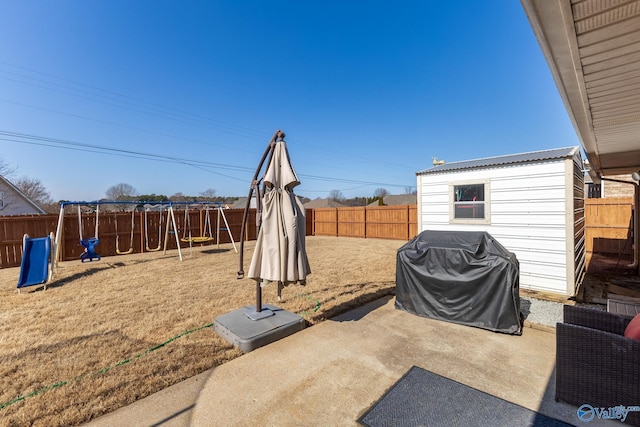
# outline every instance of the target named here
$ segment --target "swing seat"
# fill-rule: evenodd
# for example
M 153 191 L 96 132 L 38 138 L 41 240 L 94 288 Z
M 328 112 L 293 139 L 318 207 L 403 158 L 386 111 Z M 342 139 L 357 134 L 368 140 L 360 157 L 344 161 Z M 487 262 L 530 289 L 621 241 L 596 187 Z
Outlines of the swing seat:
M 196 237 L 186 238 L 181 238 L 181 241 L 187 243 L 204 243 L 209 242 L 214 240 L 213 237 L 205 236 L 200 236 Z
M 134 251 L 134 247 L 132 246 L 127 250 L 120 250 L 119 247 L 119 238 L 120 237 L 116 236 L 116 243 L 115 241 L 116 253 L 118 255 L 123 255 L 132 254 Z
M 95 237 L 80 240 L 81 245 L 86 249 L 80 256 L 81 262 L 85 262 L 87 259 L 91 262 L 95 259 L 100 260 L 101 258 L 95 251 L 95 246 L 99 243 L 99 239 Z

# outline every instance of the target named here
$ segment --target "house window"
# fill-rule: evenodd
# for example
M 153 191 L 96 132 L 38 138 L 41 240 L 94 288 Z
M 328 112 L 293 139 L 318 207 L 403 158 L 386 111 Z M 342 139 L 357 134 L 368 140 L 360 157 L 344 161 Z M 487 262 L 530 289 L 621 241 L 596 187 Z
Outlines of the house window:
M 588 190 L 587 194 L 588 198 L 601 198 L 601 184 L 588 183 Z
M 479 223 L 488 224 L 490 219 L 489 212 L 489 183 L 486 181 L 476 181 L 474 182 L 461 182 L 450 185 L 451 202 L 450 215 L 450 222 L 455 223 Z
M 0 209 L 4 208 L 4 191 L 0 191 Z

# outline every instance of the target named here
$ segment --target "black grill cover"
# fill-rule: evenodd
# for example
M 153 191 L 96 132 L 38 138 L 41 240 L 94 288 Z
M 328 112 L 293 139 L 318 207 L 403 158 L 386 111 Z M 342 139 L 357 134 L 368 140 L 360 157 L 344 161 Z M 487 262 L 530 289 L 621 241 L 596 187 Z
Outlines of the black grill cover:
M 519 282 L 519 264 L 515 255 L 507 250 L 487 232 L 433 231 L 424 231 L 400 248 L 397 253 L 396 278 L 396 308 L 417 315 L 515 335 L 522 335 L 522 321 L 520 315 Z

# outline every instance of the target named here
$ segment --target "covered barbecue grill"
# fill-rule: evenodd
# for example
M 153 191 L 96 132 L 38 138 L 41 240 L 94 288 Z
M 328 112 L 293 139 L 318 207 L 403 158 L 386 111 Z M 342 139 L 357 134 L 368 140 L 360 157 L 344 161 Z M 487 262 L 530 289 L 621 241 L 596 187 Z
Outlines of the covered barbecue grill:
M 417 315 L 514 335 L 522 335 L 522 320 L 520 312 L 519 285 L 519 264 L 515 255 L 507 250 L 487 232 L 464 231 L 434 231 L 426 230 L 398 249 L 396 271 L 396 308 Z

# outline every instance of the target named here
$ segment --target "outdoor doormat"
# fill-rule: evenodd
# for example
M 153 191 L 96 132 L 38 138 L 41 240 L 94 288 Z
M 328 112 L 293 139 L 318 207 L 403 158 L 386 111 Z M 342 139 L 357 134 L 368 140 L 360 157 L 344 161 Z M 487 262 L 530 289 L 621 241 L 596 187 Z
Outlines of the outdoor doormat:
M 394 427 L 407 426 L 451 427 L 458 426 L 500 426 L 511 427 L 515 426 L 558 427 L 571 425 L 528 409 L 418 367 L 414 366 L 397 382 L 358 420 L 360 424 L 371 427 L 394 426 Z

